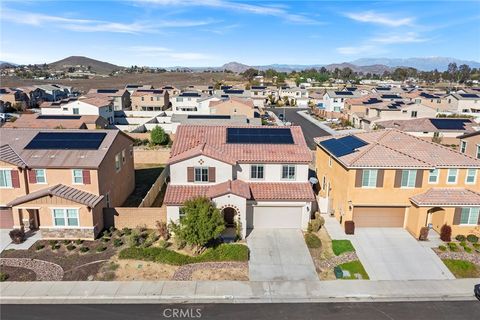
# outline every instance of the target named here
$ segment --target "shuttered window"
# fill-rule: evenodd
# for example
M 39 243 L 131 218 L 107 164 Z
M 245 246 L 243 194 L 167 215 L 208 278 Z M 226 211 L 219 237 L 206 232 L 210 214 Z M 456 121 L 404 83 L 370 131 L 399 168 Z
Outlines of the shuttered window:
M 416 181 L 417 170 L 402 170 L 401 185 L 402 188 L 411 188 L 415 187 Z
M 377 185 L 377 178 L 378 170 L 363 170 L 362 177 L 362 187 L 376 187 Z
M 208 168 L 206 167 L 195 167 L 195 171 L 194 180 L 196 182 L 208 182 Z
M 83 184 L 83 170 L 79 169 L 74 169 L 72 170 L 73 176 L 73 183 L 76 184 Z

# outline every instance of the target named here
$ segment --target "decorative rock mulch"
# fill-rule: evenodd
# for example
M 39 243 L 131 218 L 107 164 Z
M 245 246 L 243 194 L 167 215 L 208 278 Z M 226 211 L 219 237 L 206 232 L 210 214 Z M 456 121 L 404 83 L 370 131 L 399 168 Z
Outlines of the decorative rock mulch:
M 176 270 L 172 278 L 172 280 L 180 281 L 184 281 L 191 280 L 192 275 L 195 271 L 205 269 L 214 269 L 237 268 L 248 268 L 248 262 L 206 262 L 204 263 L 197 263 L 189 264 L 182 266 Z
M 443 251 L 437 249 L 435 250 L 434 250 L 441 259 L 448 259 L 465 260 L 471 262 L 475 264 L 480 265 L 480 254 L 476 253 L 459 252 Z
M 354 261 L 359 260 L 359 259 L 355 252 L 347 252 L 340 255 L 341 256 L 336 256 L 327 260 L 322 260 L 314 259 L 315 266 L 319 269 L 322 270 L 332 269 L 336 266 L 345 263 Z
M 36 281 L 61 281 L 63 278 L 64 272 L 61 266 L 47 261 L 34 259 L 22 258 L 0 258 L 0 265 L 15 267 L 19 267 L 29 269 L 36 273 Z

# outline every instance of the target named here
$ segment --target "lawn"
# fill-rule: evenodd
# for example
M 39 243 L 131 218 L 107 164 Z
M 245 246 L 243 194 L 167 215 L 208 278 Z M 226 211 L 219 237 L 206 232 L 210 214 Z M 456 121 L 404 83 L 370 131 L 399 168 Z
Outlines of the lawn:
M 447 259 L 443 259 L 443 262 L 454 275 L 457 278 L 475 278 L 480 277 L 480 267 L 479 267 L 471 262 L 463 260 Z
M 332 240 L 332 249 L 335 255 L 338 256 L 346 252 L 355 252 L 355 250 L 352 244 L 349 240 Z
M 124 249 L 120 252 L 119 257 L 121 259 L 129 259 L 149 261 L 174 265 L 183 265 L 192 263 L 221 261 L 248 261 L 249 253 L 247 246 L 239 244 L 222 244 L 216 247 L 207 249 L 203 254 L 196 256 L 191 256 L 183 254 L 167 249 L 159 247 L 151 247 L 145 248 L 133 247 Z
M 350 277 L 345 277 L 341 279 L 356 279 L 355 276 L 356 272 L 362 276 L 362 279 L 368 280 L 370 278 L 369 277 L 363 266 L 360 261 L 356 260 L 351 262 L 345 263 L 338 266 L 339 267 L 343 270 L 349 271 L 350 273 Z

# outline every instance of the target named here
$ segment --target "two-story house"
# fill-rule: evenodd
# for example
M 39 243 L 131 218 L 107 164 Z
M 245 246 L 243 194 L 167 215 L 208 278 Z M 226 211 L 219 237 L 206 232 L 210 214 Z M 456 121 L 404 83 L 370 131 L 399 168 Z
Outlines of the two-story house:
M 307 146 L 300 127 L 197 126 L 181 125 L 177 130 L 169 161 L 171 179 L 166 191 L 164 202 L 167 207 L 167 220 L 178 221 L 182 215 L 182 206 L 185 201 L 201 196 L 210 198 L 222 212 L 227 228 L 240 224 L 243 238 L 247 235 L 247 229 L 258 228 L 299 228 L 306 229 L 310 218 L 314 196 L 308 177 L 309 164 L 312 159 L 311 152 Z
M 130 92 L 125 89 L 118 90 L 120 89 L 90 89 L 87 95 L 91 96 L 95 95 L 102 95 L 111 98 L 113 101 L 114 111 L 118 111 L 131 110 L 131 105 Z
M 352 92 L 353 91 L 338 91 L 328 90 L 323 96 L 323 109 L 327 112 L 340 112 L 344 109 L 346 100 L 354 98 L 359 98 L 360 94 L 356 91 Z
M 474 131 L 476 132 L 466 133 L 457 137 L 459 140 L 459 151 L 471 157 L 473 157 L 477 159 L 480 159 L 480 131 Z
M 209 97 L 208 95 L 193 91 L 187 91 L 182 93 L 172 98 L 172 111 L 175 113 L 189 113 L 191 112 L 196 113 L 199 109 L 199 102 L 203 99 Z
M 309 101 L 308 97 L 308 92 L 306 89 L 297 87 L 293 87 L 283 86 L 285 87 L 280 87 L 278 91 L 278 98 L 284 100 L 284 101 L 288 100 L 288 105 L 300 107 L 308 107 L 308 101 Z
M 243 115 L 249 118 L 254 118 L 257 111 L 251 99 L 246 99 L 231 97 L 232 98 L 215 101 L 211 101 L 209 104 L 209 113 L 213 115 Z
M 94 239 L 102 230 L 104 225 L 103 208 L 121 206 L 134 189 L 135 185 L 133 153 L 133 140 L 119 130 L 67 130 L 11 129 L 1 128 L 0 133 L 1 138 L 0 155 L 0 211 L 2 224 L 9 220 L 13 220 L 13 225 L 0 227 L 21 228 L 39 230 L 45 239 Z
M 387 129 L 349 135 L 317 138 L 316 167 L 321 189 L 318 199 L 321 211 L 330 213 L 341 223 L 353 220 L 356 228 L 369 227 L 398 227 L 407 229 L 413 236 L 418 237 L 422 227 L 428 226 L 439 232 L 441 227 L 446 224 L 451 226 L 453 235 L 471 233 L 478 228 L 480 221 L 480 182 L 478 176 L 480 160 L 470 157 L 452 149 L 433 143 L 394 129 Z
M 476 93 L 453 93 L 446 96 L 447 102 L 452 105 L 452 109 L 459 114 L 471 115 L 476 117 L 480 117 L 480 94 Z
M 151 89 L 137 89 L 130 96 L 131 100 L 131 104 L 132 110 L 137 111 L 160 111 L 168 109 L 170 106 L 169 92 L 165 90 Z

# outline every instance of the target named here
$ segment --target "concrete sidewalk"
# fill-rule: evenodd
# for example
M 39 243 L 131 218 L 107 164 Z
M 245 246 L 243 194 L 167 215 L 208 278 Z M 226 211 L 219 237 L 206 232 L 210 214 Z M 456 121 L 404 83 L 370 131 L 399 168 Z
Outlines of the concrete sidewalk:
M 54 303 L 94 304 L 103 303 L 254 303 L 281 302 L 334 302 L 357 301 L 431 301 L 454 300 L 474 300 L 473 291 L 474 284 L 479 283 L 480 279 L 459 279 L 455 280 L 380 281 L 358 280 L 306 281 L 249 282 L 231 281 L 183 281 L 105 282 L 94 281 L 86 282 L 0 282 L 0 303 L 19 303 L 23 304 Z

